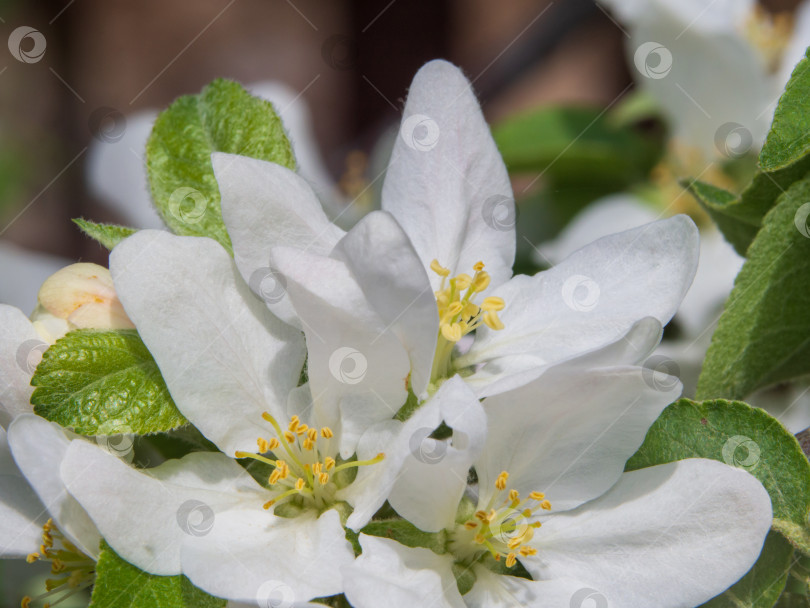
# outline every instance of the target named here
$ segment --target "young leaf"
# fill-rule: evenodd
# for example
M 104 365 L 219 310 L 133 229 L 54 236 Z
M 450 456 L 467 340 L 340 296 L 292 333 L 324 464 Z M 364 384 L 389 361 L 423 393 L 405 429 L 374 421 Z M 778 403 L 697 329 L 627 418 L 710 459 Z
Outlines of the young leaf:
M 771 172 L 792 165 L 807 156 L 810 151 L 810 61 L 807 53 L 805 58 L 797 64 L 776 109 L 772 125 L 760 155 L 760 165 L 763 171 Z
M 106 543 L 102 542 L 102 548 L 96 570 L 97 575 L 89 608 L 222 608 L 226 606 L 226 601 L 209 595 L 192 585 L 185 576 L 155 576 L 142 571 L 119 557 Z
M 758 388 L 810 373 L 810 316 L 806 315 L 810 304 L 810 286 L 806 280 L 810 269 L 810 232 L 807 221 L 810 210 L 810 176 L 790 187 L 764 219 L 763 226 L 748 250 L 748 259 L 739 274 L 713 337 L 704 363 L 697 390 L 698 398 L 743 398 Z
M 709 458 L 745 469 L 761 481 L 771 497 L 775 530 L 783 534 L 793 546 L 803 551 L 807 551 L 808 515 L 810 508 L 810 464 L 793 435 L 763 410 L 754 408 L 742 402 L 719 400 L 699 402 L 681 399 L 668 407 L 650 428 L 644 442 L 635 455 L 627 462 L 626 470 L 633 470 L 693 457 Z
M 118 225 L 97 223 L 91 222 L 80 218 L 76 218 L 72 220 L 86 235 L 94 239 L 107 249 L 111 250 L 121 241 L 125 238 L 135 233 L 137 229 Z
M 791 545 L 778 533 L 771 531 L 767 537 L 760 558 L 748 574 L 726 591 L 704 604 L 702 608 L 769 608 L 773 607 L 784 590 L 793 560 L 794 551 Z
M 174 404 L 159 369 L 135 330 L 100 331 L 94 330 L 78 330 L 69 333 L 46 351 L 31 381 L 36 388 L 31 397 L 35 412 L 47 419 L 86 435 L 142 434 L 172 429 L 188 423 Z
M 217 151 L 237 154 L 274 162 L 295 169 L 295 162 L 291 146 L 278 116 L 269 102 L 252 96 L 237 83 L 220 79 L 211 83 L 198 95 L 181 97 L 157 118 L 147 145 L 147 166 L 152 197 L 161 216 L 171 231 L 181 235 L 204 236 L 214 238 L 230 251 L 231 243 L 222 220 L 220 205 L 220 195 L 210 159 L 211 153 Z

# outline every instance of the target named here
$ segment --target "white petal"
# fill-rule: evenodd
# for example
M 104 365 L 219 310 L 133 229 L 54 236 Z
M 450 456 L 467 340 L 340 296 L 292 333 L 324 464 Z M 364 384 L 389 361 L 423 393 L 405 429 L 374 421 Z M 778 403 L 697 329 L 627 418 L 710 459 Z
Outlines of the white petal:
M 338 243 L 332 256 L 345 262 L 371 305 L 386 325 L 401 341 L 408 353 L 411 363 L 411 386 L 416 395 L 423 395 L 429 382 L 439 325 L 436 300 L 427 275 L 409 239 L 391 215 L 384 212 L 373 212 L 364 218 Z
M 589 604 L 578 601 L 588 597 L 587 590 L 582 583 L 569 579 L 557 579 L 550 581 L 534 581 L 506 575 L 497 574 L 482 567 L 475 568 L 476 580 L 471 590 L 463 596 L 467 608 L 525 608 L 530 606 L 534 608 L 558 608 L 563 607 L 584 608 Z M 599 603 L 595 603 L 593 608 L 601 608 Z M 596 601 L 595 597 L 590 601 Z
M 299 332 L 274 317 L 240 278 L 232 261 L 222 247 L 212 240 L 194 237 L 179 237 L 156 231 L 141 231 L 116 247 L 111 256 L 111 269 L 120 299 L 158 365 L 180 411 L 223 451 L 231 455 L 237 450 L 255 450 L 256 440 L 267 428 L 260 416 L 264 410 L 280 417 L 284 411 L 288 392 L 297 385 L 304 358 L 304 345 Z
M 660 373 L 654 377 L 652 370 L 633 367 L 586 370 L 573 365 L 552 369 L 535 381 L 517 390 L 488 398 L 482 402 L 487 415 L 487 442 L 476 468 L 479 477 L 480 503 L 486 504 L 495 489 L 495 479 L 504 470 L 510 474 L 508 487 L 516 489 L 525 497 L 531 491 L 545 492 L 555 511 L 570 509 L 603 494 L 620 478 L 627 460 L 641 445 L 649 428 L 664 408 L 680 395 L 680 381 Z
M 175 575 L 181 573 L 180 547 L 190 538 L 207 534 L 216 528 L 218 515 L 233 508 L 244 510 L 254 505 L 259 512 L 268 496 L 236 462 L 219 453 L 192 453 L 178 460 L 170 460 L 156 468 L 139 471 L 98 447 L 83 441 L 73 441 L 67 451 L 61 469 L 62 478 L 69 491 L 84 507 L 105 539 L 120 556 L 145 571 L 160 575 Z
M 355 608 L 379 608 L 382 599 L 389 608 L 411 608 L 415 606 L 428 606 L 436 608 L 465 608 L 465 603 L 459 593 L 452 571 L 452 557 L 448 554 L 440 556 L 427 549 L 407 547 L 392 540 L 361 534 L 359 538 L 363 552 L 351 565 L 343 569 L 346 597 Z
M 69 494 L 61 478 L 60 467 L 71 440 L 61 427 L 33 414 L 19 416 L 12 424 L 8 432 L 8 439 L 15 461 L 38 496 L 59 529 L 87 555 L 97 557 L 101 538 L 94 524 L 75 498 Z
M 257 601 L 260 606 L 289 606 L 315 598 L 342 593 L 343 587 L 340 569 L 354 562 L 354 554 L 335 510 L 329 510 L 318 518 L 307 514 L 291 519 L 280 518 L 260 509 L 248 511 L 230 511 L 217 516 L 216 524 L 209 534 L 190 537 L 183 547 L 181 559 L 184 572 L 194 584 L 214 595 L 244 602 Z
M 752 12 L 754 0 L 716 0 L 708 5 L 700 0 L 600 0 L 602 4 L 610 7 L 622 21 L 631 26 L 636 26 L 646 23 L 661 23 L 682 28 L 689 26 L 702 34 L 726 32 L 734 32 Z
M 88 184 L 92 192 L 113 211 L 120 215 L 124 223 L 137 228 L 159 229 L 166 228 L 153 205 L 149 190 L 145 159 L 146 143 L 157 115 L 156 111 L 146 110 L 117 118 L 113 127 L 122 131 L 110 133 L 110 137 L 101 141 L 94 141 L 89 153 L 87 163 L 87 176 Z
M 4 430 L 0 427 L 0 559 L 11 558 L 20 559 L 38 550 L 41 541 L 42 527 L 47 519 L 47 512 L 13 460 Z
M 438 59 L 428 63 L 419 70 L 411 85 L 399 135 L 394 146 L 383 189 L 383 209 L 393 214 L 408 235 L 426 268 L 436 259 L 455 274 L 472 272 L 472 266 L 480 260 L 485 263 L 495 286 L 510 278 L 515 252 L 515 210 L 511 187 L 505 167 L 482 114 L 471 85 L 457 67 Z M 435 290 L 441 282 L 439 277 L 429 272 Z
M 433 532 L 446 528 L 452 528 L 458 506 L 466 486 L 469 469 L 479 456 L 484 445 L 487 429 L 486 416 L 476 396 L 460 377 L 456 376 L 444 382 L 438 391 L 417 413 L 429 407 L 437 409 L 430 419 L 423 417 L 417 421 L 409 420 L 407 437 L 409 450 L 396 484 L 389 497 L 389 502 L 399 514 L 422 530 Z M 452 441 L 435 440 L 428 437 L 443 419 L 453 430 Z
M 270 248 L 277 246 L 295 247 L 321 255 L 327 255 L 343 235 L 343 231 L 329 221 L 311 187 L 301 176 L 278 164 L 233 154 L 214 153 L 211 158 L 221 195 L 222 216 L 233 244 L 235 261 L 244 279 L 257 292 L 265 291 L 265 300 L 270 308 L 287 322 L 293 322 L 300 327 L 282 286 L 268 287 L 262 283 L 273 277 L 274 269 L 270 263 Z
M 329 425 L 337 432 L 339 428 L 339 408 L 345 400 L 343 410 L 347 415 L 357 414 L 360 422 L 354 425 L 353 432 L 341 436 L 341 452 L 345 457 L 353 453 L 360 431 L 359 424 L 369 425 L 392 417 L 406 400 L 406 379 L 410 370 L 410 363 L 407 354 L 399 340 L 375 311 L 345 264 L 340 261 L 289 248 L 276 248 L 273 252 L 273 261 L 286 278 L 288 292 L 303 323 L 307 343 L 309 382 L 315 405 L 315 418 L 319 426 Z
M 532 542 L 539 552 L 536 557 L 524 560 L 524 564 L 535 578 L 575 577 L 602 593 L 610 606 L 657 606 L 662 608 L 699 605 L 725 590 L 743 576 L 757 559 L 771 523 L 771 506 L 769 496 L 758 480 L 744 471 L 711 460 L 691 459 L 626 473 L 607 494 L 569 514 L 552 515 L 544 523 Z
M 0 334 L 0 426 L 7 428 L 11 421 L 20 414 L 31 412 L 30 397 L 34 389 L 30 384 L 31 377 L 48 345 L 37 333 L 31 323 L 19 309 L 0 303 L 0 327 L 4 328 Z
M 694 276 L 698 259 L 698 230 L 687 216 L 680 215 L 601 239 L 573 254 L 560 264 L 533 277 L 517 276 L 491 294 L 505 299 L 506 308 L 499 314 L 506 328 L 499 331 L 481 328 L 470 351 L 458 360 L 459 365 L 484 365 L 479 373 L 490 376 L 490 383 L 537 366 L 562 361 L 614 343 L 642 318 L 653 317 L 665 324 L 672 318 Z M 481 387 L 478 395 L 485 396 L 498 391 L 497 386 Z

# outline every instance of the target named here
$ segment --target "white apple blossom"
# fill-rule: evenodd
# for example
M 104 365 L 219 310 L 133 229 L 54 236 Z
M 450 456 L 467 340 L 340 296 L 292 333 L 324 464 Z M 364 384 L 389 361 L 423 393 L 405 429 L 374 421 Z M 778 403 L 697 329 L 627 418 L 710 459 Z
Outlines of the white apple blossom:
M 803 56 L 810 41 L 810 3 L 804 1 L 798 9 L 793 23 L 783 15 L 771 18 L 754 0 L 722 0 L 710 2 L 699 0 L 600 0 L 629 31 L 627 50 L 630 64 L 636 68 L 640 87 L 656 100 L 671 123 L 674 135 L 682 143 L 699 149 L 710 159 L 717 156 L 736 157 L 762 145 L 771 122 L 776 104 L 795 65 Z
M 382 211 L 371 212 L 347 233 L 330 223 L 306 180 L 279 165 L 239 156 L 215 153 L 212 158 L 222 197 L 223 218 L 233 243 L 236 264 L 247 282 L 260 284 L 264 276 L 274 282 L 267 304 L 282 319 L 303 328 L 307 340 L 309 369 L 320 371 L 311 381 L 313 392 L 331 394 L 340 387 L 325 372 L 342 347 L 361 353 L 377 383 L 378 401 L 368 404 L 382 420 L 390 407 L 404 403 L 407 388 L 423 399 L 455 373 L 461 373 L 481 398 L 524 384 L 552 365 L 629 337 L 639 350 L 626 353 L 628 364 L 642 360 L 657 344 L 662 326 L 672 317 L 693 276 L 697 261 L 697 231 L 690 219 L 681 216 L 600 240 L 551 270 L 532 277 L 512 275 L 516 239 L 514 203 L 507 173 L 468 81 L 457 68 L 444 61 L 431 61 L 419 71 L 411 86 L 401 128 L 383 186 Z M 464 353 L 457 345 L 461 337 L 476 330 L 473 345 Z
M 401 515 L 426 531 L 443 531 L 444 553 L 408 547 L 395 541 L 361 534 L 362 555 L 344 570 L 346 595 L 355 608 L 375 608 L 382 596 L 392 608 L 419 605 L 488 608 L 530 606 L 539 608 L 578 605 L 588 596 L 598 605 L 678 607 L 697 606 L 722 592 L 746 573 L 757 559 L 771 524 L 771 500 L 760 482 L 745 471 L 712 460 L 691 459 L 624 473 L 625 462 L 640 445 L 651 423 L 680 391 L 678 380 L 661 375 L 651 384 L 644 369 L 629 366 L 596 368 L 572 362 L 558 365 L 536 380 L 516 390 L 486 398 L 480 403 L 464 382 L 447 381 L 468 397 L 456 397 L 466 413 L 458 416 L 458 405 L 441 409 L 454 434 L 446 458 L 409 457 L 390 501 Z M 479 484 L 463 499 L 468 466 L 474 466 Z M 480 424 L 470 412 L 478 409 L 486 424 Z M 521 577 L 518 561 L 532 578 Z

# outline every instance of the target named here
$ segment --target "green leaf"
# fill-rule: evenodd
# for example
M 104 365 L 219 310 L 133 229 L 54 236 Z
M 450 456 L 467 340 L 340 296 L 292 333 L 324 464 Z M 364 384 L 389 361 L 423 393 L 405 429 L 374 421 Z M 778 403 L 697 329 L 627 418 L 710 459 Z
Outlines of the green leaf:
M 793 557 L 793 548 L 781 535 L 772 531 L 768 535 L 757 563 L 740 581 L 724 592 L 703 605 L 704 608 L 771 608 L 777 602 L 785 587 Z
M 79 226 L 83 233 L 99 242 L 103 246 L 110 251 L 125 238 L 137 232 L 137 229 L 118 225 L 110 224 L 96 223 L 79 218 L 76 218 L 72 221 Z
M 778 421 L 763 410 L 754 408 L 742 402 L 719 400 L 699 402 L 681 399 L 668 407 L 650 428 L 644 442 L 635 455 L 627 462 L 626 470 L 633 470 L 694 457 L 709 458 L 743 468 L 760 480 L 771 497 L 774 520 L 773 528 L 787 538 L 795 548 L 805 550 L 808 531 L 808 513 L 810 509 L 810 465 L 794 436 Z
M 446 546 L 447 540 L 445 532 L 431 533 L 422 531 L 406 520 L 399 519 L 372 521 L 360 531 L 364 534 L 392 539 L 408 547 L 420 547 L 427 548 L 440 555 L 446 553 Z
M 227 604 L 226 600 L 213 597 L 193 586 L 185 576 L 157 576 L 146 573 L 122 559 L 102 540 L 102 548 L 96 568 L 97 578 L 95 583 L 89 608 L 223 608 Z
M 759 388 L 801 376 L 810 372 L 810 296 L 807 279 L 810 268 L 810 242 L 807 218 L 810 213 L 810 176 L 792 185 L 765 218 L 762 228 L 748 250 L 748 258 L 738 276 L 711 342 L 699 380 L 697 394 L 699 399 L 714 398 L 741 399 Z
M 269 102 L 252 96 L 237 83 L 220 79 L 211 83 L 198 95 L 180 97 L 158 117 L 147 144 L 147 166 L 152 197 L 161 216 L 170 229 L 180 235 L 203 236 L 214 238 L 230 251 L 231 243 L 221 217 L 220 195 L 210 159 L 211 153 L 216 151 L 236 154 L 269 161 L 294 169 L 294 156 L 280 119 Z
M 540 109 L 505 121 L 494 128 L 493 135 L 510 172 L 542 172 L 544 176 L 558 182 L 573 182 L 581 186 L 585 175 L 587 181 L 599 181 L 612 183 L 617 189 L 645 178 L 649 171 L 659 159 L 663 149 L 660 141 L 652 141 L 631 128 L 618 126 L 610 120 L 601 108 L 548 107 Z
M 103 331 L 93 330 L 78 330 L 69 333 L 46 351 L 31 381 L 36 388 L 31 397 L 35 412 L 47 419 L 86 435 L 142 434 L 169 430 L 188 423 L 176 408 L 156 363 L 136 332 L 132 330 Z
M 810 60 L 806 57 L 796 65 L 775 112 L 772 126 L 760 155 L 760 165 L 763 171 L 773 171 L 784 168 L 797 162 L 810 153 L 810 68 Z

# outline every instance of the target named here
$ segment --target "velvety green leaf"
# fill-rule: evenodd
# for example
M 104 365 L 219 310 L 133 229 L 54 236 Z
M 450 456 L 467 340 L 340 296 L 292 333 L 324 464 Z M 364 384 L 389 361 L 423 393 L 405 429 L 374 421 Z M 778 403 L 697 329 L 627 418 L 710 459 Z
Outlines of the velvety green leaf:
M 35 412 L 47 419 L 86 435 L 142 434 L 169 430 L 188 423 L 174 404 L 156 363 L 136 332 L 132 330 L 103 331 L 91 330 L 78 330 L 69 333 L 46 351 L 31 381 L 36 388 L 31 397 Z
M 618 126 L 610 120 L 602 109 L 588 108 L 555 107 L 540 109 L 505 121 L 494 128 L 493 135 L 510 172 L 530 171 L 543 173 L 545 177 L 560 181 L 574 181 L 579 184 L 590 181 L 603 181 L 625 185 L 643 179 L 658 160 L 662 151 L 659 141 L 646 138 L 631 128 Z
M 753 204 L 749 201 L 744 201 L 727 191 L 704 182 L 695 181 L 682 183 L 708 213 L 729 242 L 733 245 L 738 253 L 744 256 L 749 246 L 759 229 L 761 219 L 770 207 L 770 203 L 766 203 L 766 209 L 759 209 L 756 203 Z
M 651 427 L 641 447 L 627 463 L 626 470 L 633 470 L 694 457 L 710 458 L 745 469 L 761 481 L 771 497 L 775 530 L 782 533 L 797 549 L 806 550 L 810 504 L 810 465 L 794 436 L 778 421 L 764 411 L 741 402 L 720 400 L 698 402 L 682 399 L 667 408 Z
M 293 169 L 295 162 L 291 146 L 278 116 L 269 102 L 252 96 L 237 83 L 220 79 L 211 83 L 198 95 L 181 97 L 157 118 L 147 145 L 147 166 L 152 197 L 161 216 L 169 228 L 177 234 L 212 237 L 230 251 L 231 243 L 222 220 L 219 193 L 210 158 L 211 153 L 217 151 L 237 154 L 274 162 Z
M 699 398 L 743 398 L 759 388 L 810 373 L 810 285 L 806 279 L 810 270 L 810 229 L 806 220 L 810 212 L 810 177 L 793 184 L 763 220 L 763 226 L 748 250 L 748 259 L 739 274 L 711 342 L 698 384 L 697 394 Z
M 796 65 L 775 112 L 772 126 L 760 155 L 760 165 L 763 171 L 772 171 L 786 167 L 805 157 L 810 151 L 810 59 L 806 57 Z
M 193 586 L 185 576 L 156 576 L 144 572 L 120 558 L 104 541 L 96 569 L 97 576 L 89 608 L 222 608 L 226 606 L 226 600 L 213 597 Z
M 706 608 L 771 608 L 777 602 L 785 587 L 793 558 L 794 551 L 791 545 L 779 534 L 773 531 L 768 534 L 760 558 L 749 573 L 729 589 L 703 605 Z
M 443 531 L 436 533 L 430 533 L 422 531 L 406 520 L 400 519 L 393 519 L 389 520 L 379 520 L 371 522 L 360 531 L 368 535 L 389 538 L 409 547 L 422 547 L 430 549 L 438 554 L 446 554 L 446 535 Z
M 108 250 L 112 250 L 115 246 L 125 238 L 135 233 L 137 229 L 118 225 L 98 223 L 92 222 L 79 218 L 72 221 L 79 226 L 83 233 L 97 241 Z

